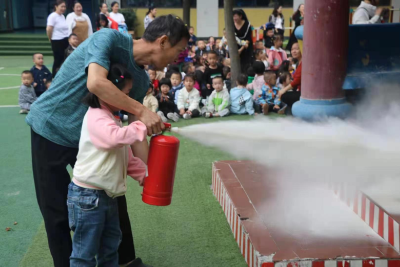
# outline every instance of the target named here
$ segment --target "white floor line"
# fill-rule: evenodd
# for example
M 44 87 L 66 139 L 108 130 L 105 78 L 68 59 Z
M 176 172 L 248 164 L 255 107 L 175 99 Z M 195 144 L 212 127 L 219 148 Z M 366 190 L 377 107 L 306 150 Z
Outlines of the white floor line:
M 0 70 L 3 70 L 4 68 L 5 67 L 0 67 Z
M 2 90 L 15 89 L 20 88 L 20 86 L 13 86 L 11 87 L 0 87 L 0 90 Z
M 0 76 L 21 76 L 21 74 L 0 74 Z
M 0 108 L 10 108 L 19 107 L 19 105 L 0 105 Z

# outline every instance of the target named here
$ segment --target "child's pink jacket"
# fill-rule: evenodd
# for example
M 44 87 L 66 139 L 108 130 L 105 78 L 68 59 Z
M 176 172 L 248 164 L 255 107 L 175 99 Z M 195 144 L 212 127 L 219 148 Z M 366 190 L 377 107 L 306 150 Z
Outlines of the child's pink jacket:
M 271 48 L 268 52 L 268 61 L 270 66 L 270 70 L 275 70 L 273 71 L 279 70 L 280 67 L 283 61 L 287 60 L 287 55 L 285 51 L 281 48 L 280 47 L 278 51 L 275 47 L 271 47 Z

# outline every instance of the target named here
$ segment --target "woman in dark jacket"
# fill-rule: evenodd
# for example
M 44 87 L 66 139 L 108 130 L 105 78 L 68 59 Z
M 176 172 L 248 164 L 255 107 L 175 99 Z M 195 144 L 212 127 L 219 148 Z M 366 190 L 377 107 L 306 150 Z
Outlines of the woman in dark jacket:
M 253 60 L 253 53 L 252 32 L 252 28 L 245 13 L 242 9 L 238 9 L 233 11 L 233 17 L 235 29 L 235 33 L 238 38 L 243 41 L 248 41 L 248 47 L 243 50 L 242 51 L 240 55 L 241 65 L 241 69 L 243 73 L 247 73 L 247 68 L 252 64 Z
M 298 10 L 293 14 L 292 18 L 295 23 L 295 27 L 293 31 L 286 49 L 287 50 L 291 51 L 292 45 L 295 43 L 297 43 L 297 39 L 294 34 L 297 27 L 304 24 L 304 4 L 300 4 Z

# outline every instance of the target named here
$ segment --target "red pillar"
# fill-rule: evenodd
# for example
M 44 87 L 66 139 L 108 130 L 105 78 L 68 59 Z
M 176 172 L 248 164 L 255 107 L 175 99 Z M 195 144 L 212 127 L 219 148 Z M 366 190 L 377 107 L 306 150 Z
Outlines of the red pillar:
M 346 74 L 347 63 L 348 43 L 349 11 L 349 0 L 307 0 L 305 10 L 304 38 L 303 57 L 302 82 L 302 98 L 313 100 L 324 100 L 341 98 L 344 96 L 342 87 Z

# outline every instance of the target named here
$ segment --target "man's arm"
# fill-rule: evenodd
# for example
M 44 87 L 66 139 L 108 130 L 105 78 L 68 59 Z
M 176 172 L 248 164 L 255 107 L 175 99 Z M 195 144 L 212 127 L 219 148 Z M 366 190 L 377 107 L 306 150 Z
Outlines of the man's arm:
M 120 109 L 128 112 L 134 115 L 147 126 L 148 135 L 150 135 L 159 133 L 165 128 L 162 122 L 160 117 L 156 114 L 147 109 L 141 104 L 135 100 L 130 98 L 121 91 L 107 79 L 108 73 L 107 69 L 95 63 L 91 63 L 88 68 L 88 74 L 87 87 L 89 91 L 97 96 L 102 100 L 107 103 Z

